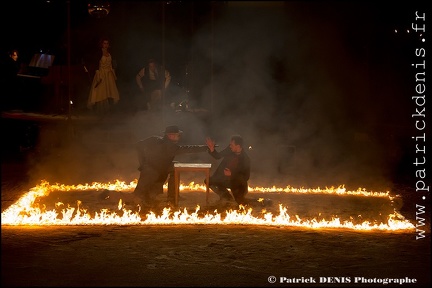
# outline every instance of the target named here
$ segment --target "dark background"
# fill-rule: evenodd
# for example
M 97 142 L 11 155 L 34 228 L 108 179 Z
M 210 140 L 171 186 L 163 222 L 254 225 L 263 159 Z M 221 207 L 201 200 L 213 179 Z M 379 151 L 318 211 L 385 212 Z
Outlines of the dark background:
M 210 121 L 192 117 L 189 140 L 203 139 L 200 130 L 224 143 L 232 133 L 241 133 L 251 147 L 257 173 L 265 173 L 279 178 L 279 173 L 293 173 L 290 163 L 295 152 L 295 173 L 305 179 L 315 179 L 309 185 L 320 183 L 351 183 L 355 186 L 364 183 L 386 188 L 396 181 L 403 181 L 414 186 L 414 171 L 415 147 L 411 137 L 417 133 L 412 116 L 415 111 L 415 103 L 410 99 L 414 92 L 414 72 L 410 64 L 415 61 L 414 48 L 423 46 L 419 33 L 407 32 L 415 17 L 415 11 L 425 12 L 425 4 L 418 1 L 401 2 L 389 5 L 356 1 L 261 1 L 255 2 L 233 1 L 109 1 L 110 11 L 106 17 L 96 18 L 89 15 L 86 7 L 91 1 L 35 1 L 10 1 L 2 7 L 1 54 L 15 47 L 20 51 L 20 61 L 25 66 L 34 54 L 40 51 L 56 55 L 53 65 L 61 70 L 60 82 L 66 78 L 69 58 L 74 80 L 71 95 L 77 113 L 88 113 L 85 108 L 90 77 L 82 69 L 102 36 L 109 36 L 116 63 L 121 100 L 117 108 L 127 126 L 138 126 L 133 119 L 137 91 L 134 76 L 149 58 L 155 58 L 169 69 L 173 78 L 168 93 L 180 99 L 187 98 L 197 107 L 210 112 Z M 67 113 L 67 97 L 65 88 L 54 96 L 55 92 L 43 86 L 26 90 L 26 96 L 36 92 L 42 95 L 38 98 L 33 96 L 29 110 L 59 113 Z
M 365 201 L 343 196 L 295 195 L 296 202 L 282 192 L 279 196 L 287 200 L 288 214 L 330 212 L 360 220 L 370 211 L 383 217 L 395 208 L 412 223 L 421 224 L 418 217 L 430 219 L 429 195 L 415 191 L 415 170 L 416 144 L 411 137 L 418 136 L 412 116 L 416 107 L 411 98 L 415 91 L 414 48 L 425 47 L 418 33 L 407 33 L 416 11 L 426 12 L 425 3 L 417 1 L 387 2 L 373 1 L 257 1 L 165 1 L 165 15 L 160 1 L 110 1 L 111 9 L 107 17 L 96 19 L 87 13 L 88 1 L 74 0 L 30 1 L 14 0 L 0 5 L 0 52 L 6 58 L 8 49 L 17 48 L 20 52 L 20 62 L 26 67 L 34 53 L 52 53 L 57 57 L 48 74 L 38 79 L 21 77 L 18 106 L 2 113 L 2 212 L 17 201 L 24 193 L 44 180 L 48 182 L 73 185 L 118 179 L 128 183 L 138 177 L 138 165 L 133 144 L 140 138 L 160 133 L 166 125 L 177 124 L 184 130 L 183 143 L 204 144 L 204 136 L 212 136 L 221 147 L 227 146 L 230 135 L 238 132 L 244 137 L 252 163 L 251 187 L 329 187 L 344 184 L 349 192 L 363 187 L 368 191 L 390 191 L 391 195 L 402 195 L 402 199 L 385 205 L 373 198 L 364 197 Z M 341 229 L 303 229 L 299 227 L 271 227 L 235 225 L 130 225 L 98 226 L 2 227 L 2 286 L 204 286 L 275 286 L 266 280 L 270 275 L 292 277 L 316 277 L 417 278 L 416 288 L 430 285 L 430 221 L 426 220 L 424 240 L 415 240 L 417 234 L 379 231 L 345 231 Z M 193 113 L 181 113 L 157 118 L 135 109 L 136 93 L 135 75 L 149 57 L 162 61 L 170 70 L 174 80 L 169 92 L 181 98 L 185 97 L 208 113 L 204 116 Z M 83 68 L 101 36 L 109 36 L 116 61 L 120 101 L 114 114 L 104 119 L 93 119 L 85 107 L 90 80 Z M 67 121 L 69 95 L 74 102 L 73 119 Z M 212 161 L 205 152 L 186 161 Z M 68 35 L 67 3 L 70 3 L 70 39 Z M 10 91 L 0 88 L 0 97 L 10 97 Z M 97 207 L 107 205 L 99 199 L 89 202 Z M 73 79 L 71 85 L 66 81 L 69 68 Z M 182 197 L 197 202 L 186 192 Z M 424 214 L 420 213 L 419 205 L 426 206 Z M 426 139 L 431 135 L 428 127 Z M 373 287 L 377 284 L 360 284 Z

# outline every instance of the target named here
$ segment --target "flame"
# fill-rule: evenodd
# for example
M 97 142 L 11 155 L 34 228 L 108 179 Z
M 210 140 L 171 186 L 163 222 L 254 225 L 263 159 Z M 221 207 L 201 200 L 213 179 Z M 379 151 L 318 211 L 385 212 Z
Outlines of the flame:
M 107 190 L 116 191 L 131 191 L 135 188 L 137 180 L 127 183 L 117 180 L 113 183 L 99 183 L 72 185 L 57 184 L 51 185 L 46 181 L 41 181 L 41 184 L 33 188 L 3 212 L 1 216 L 2 225 L 10 225 L 14 226 L 23 225 L 152 225 L 193 224 L 218 224 L 263 225 L 289 227 L 299 227 L 312 229 L 327 228 L 339 228 L 363 231 L 379 230 L 384 231 L 400 231 L 405 232 L 415 231 L 415 226 L 396 211 L 388 215 L 386 223 L 375 221 L 364 221 L 358 224 L 352 221 L 342 220 L 338 217 L 334 217 L 330 220 L 320 219 L 302 219 L 297 215 L 291 216 L 288 212 L 288 208 L 279 203 L 278 211 L 275 215 L 271 212 L 264 209 L 258 212 L 249 207 L 240 205 L 235 209 L 230 209 L 220 213 L 217 209 L 212 212 L 208 211 L 202 211 L 198 204 L 193 212 L 185 208 L 174 211 L 169 207 L 164 207 L 159 215 L 150 210 L 145 216 L 141 215 L 141 209 L 134 211 L 127 209 L 121 198 L 118 203 L 116 212 L 107 208 L 101 209 L 92 215 L 83 205 L 82 201 L 78 200 L 75 207 L 56 201 L 54 210 L 47 210 L 45 205 L 37 205 L 37 199 L 48 196 L 51 192 L 58 191 L 66 192 L 71 191 Z M 249 191 L 258 191 L 268 193 L 276 192 L 281 193 L 314 193 L 340 195 L 352 195 L 362 197 L 388 197 L 391 201 L 394 197 L 387 192 L 370 192 L 360 188 L 356 191 L 348 191 L 342 186 L 337 187 L 309 189 L 288 187 L 280 189 L 274 186 L 269 188 L 259 187 L 253 188 L 249 187 Z M 188 185 L 180 184 L 180 190 L 199 191 L 205 191 L 206 187 L 192 182 Z M 257 202 L 263 202 L 265 198 L 259 198 Z
M 390 195 L 390 191 L 384 192 L 372 192 L 368 191 L 364 188 L 359 188 L 355 191 L 347 191 L 343 184 L 342 186 L 335 187 L 333 186 L 324 188 L 297 188 L 289 186 L 282 188 L 274 186 L 270 187 L 248 187 L 248 192 L 269 192 L 280 193 L 321 194 L 344 195 L 362 196 L 377 197 L 386 197 L 393 201 L 394 197 Z M 206 185 L 196 184 L 192 182 L 187 185 L 183 184 L 180 184 L 180 190 L 197 191 L 206 191 Z M 167 189 L 166 184 L 163 188 Z

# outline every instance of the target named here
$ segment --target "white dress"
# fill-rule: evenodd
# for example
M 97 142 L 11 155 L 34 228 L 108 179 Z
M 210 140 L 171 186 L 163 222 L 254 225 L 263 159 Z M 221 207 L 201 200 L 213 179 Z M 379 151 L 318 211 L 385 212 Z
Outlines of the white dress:
M 99 62 L 99 69 L 95 73 L 90 91 L 88 102 L 88 107 L 91 108 L 98 102 L 109 102 L 105 100 L 111 98 L 114 105 L 119 101 L 119 94 L 116 83 L 116 77 L 112 67 L 112 58 L 110 53 L 108 56 L 102 56 Z

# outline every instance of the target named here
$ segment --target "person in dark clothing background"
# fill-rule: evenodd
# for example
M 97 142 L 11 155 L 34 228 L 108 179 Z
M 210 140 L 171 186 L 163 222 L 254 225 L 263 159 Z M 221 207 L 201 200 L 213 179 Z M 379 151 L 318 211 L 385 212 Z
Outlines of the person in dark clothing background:
M 210 155 L 217 159 L 222 159 L 219 165 L 209 179 L 209 188 L 214 192 L 219 195 L 221 201 L 230 201 L 234 196 L 234 200 L 239 204 L 247 204 L 246 201 L 245 196 L 248 192 L 248 181 L 250 177 L 250 159 L 249 157 L 243 148 L 243 138 L 239 135 L 233 135 L 228 146 L 226 148 L 219 152 L 215 149 L 215 142 L 210 138 L 206 138 L 206 143 L 209 149 Z M 227 189 L 230 188 L 232 195 L 232 197 Z
M 20 70 L 20 64 L 18 60 L 19 54 L 18 50 L 14 49 L 8 52 L 8 56 L 1 60 L 0 66 L 1 68 L 0 83 L 2 88 L 7 92 L 3 94 L 1 98 L 1 110 L 4 111 L 15 108 L 14 106 L 18 104 L 18 89 L 19 91 L 18 82 L 18 74 Z
M 155 205 L 155 199 L 158 194 L 163 194 L 163 185 L 168 177 L 168 186 L 167 201 L 173 203 L 175 198 L 174 175 L 174 168 L 173 161 L 175 156 L 188 153 L 196 153 L 209 151 L 207 145 L 178 145 L 182 131 L 176 126 L 167 126 L 164 132 L 164 136 L 151 136 L 138 142 L 136 146 L 138 154 L 140 176 L 136 187 L 133 193 L 135 197 L 134 202 L 140 202 L 145 205 Z
M 136 75 L 136 82 L 142 94 L 141 100 L 139 105 L 141 109 L 145 109 L 159 111 L 163 107 L 162 90 L 165 90 L 168 86 L 170 84 L 171 78 L 169 71 L 162 66 L 159 66 L 154 59 L 149 59 L 147 66 L 143 67 Z

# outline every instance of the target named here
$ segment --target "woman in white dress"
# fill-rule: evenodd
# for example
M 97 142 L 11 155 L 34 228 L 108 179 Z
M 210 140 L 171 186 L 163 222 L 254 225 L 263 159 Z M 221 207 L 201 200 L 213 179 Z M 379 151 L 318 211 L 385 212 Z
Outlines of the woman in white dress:
M 99 60 L 99 64 L 98 68 L 95 72 L 90 90 L 88 101 L 88 108 L 92 109 L 97 113 L 102 115 L 107 113 L 111 110 L 112 106 L 116 104 L 119 100 L 119 94 L 118 89 L 116 83 L 117 78 L 113 66 L 113 60 L 111 55 L 109 51 L 110 44 L 108 39 L 102 39 L 100 43 L 101 51 L 102 52 Z

